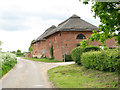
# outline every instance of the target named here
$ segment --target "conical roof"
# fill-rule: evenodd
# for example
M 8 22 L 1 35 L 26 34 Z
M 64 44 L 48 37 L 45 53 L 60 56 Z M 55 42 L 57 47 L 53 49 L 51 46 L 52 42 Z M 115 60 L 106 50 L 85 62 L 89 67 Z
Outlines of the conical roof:
M 50 35 L 56 32 L 61 31 L 91 31 L 99 29 L 94 25 L 93 25 L 82 19 L 78 16 L 74 14 L 75 15 L 73 15 L 66 20 L 62 22 L 54 29 L 49 32 L 45 37 Z

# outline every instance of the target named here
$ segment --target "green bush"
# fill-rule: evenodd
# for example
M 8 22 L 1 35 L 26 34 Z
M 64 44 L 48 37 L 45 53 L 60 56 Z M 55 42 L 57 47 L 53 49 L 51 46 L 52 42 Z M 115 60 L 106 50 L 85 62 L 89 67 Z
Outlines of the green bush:
M 72 50 L 72 55 L 71 53 L 72 59 L 76 62 L 74 63 L 81 64 L 80 59 L 81 61 L 81 56 L 84 50 L 84 48 L 82 47 L 77 47 Z
M 100 51 L 102 49 L 100 47 L 96 46 L 89 46 L 85 47 L 85 48 L 84 52 L 93 51 Z
M 83 53 L 81 57 L 81 64 L 87 68 L 95 69 L 105 71 L 118 71 L 118 68 L 120 64 L 120 58 L 119 60 L 120 57 L 118 55 L 118 50 L 108 50 L 104 51 L 96 51 L 92 52 L 94 51 Z
M 77 47 L 73 49 L 71 54 L 72 58 L 75 62 L 75 63 L 80 64 L 81 64 L 81 60 L 80 62 L 81 59 L 81 56 L 83 52 L 87 52 L 93 50 L 91 51 L 95 50 L 93 51 L 97 51 L 101 50 L 101 48 L 96 46 L 88 46 L 86 47 Z
M 50 52 L 51 56 L 51 60 L 54 59 L 53 52 L 53 45 L 51 45 Z
M 0 58 L 1 56 L 0 65 L 3 67 L 1 68 L 0 68 L 2 72 L 1 71 L 0 77 L 1 77 L 5 74 L 12 68 L 14 67 L 14 66 L 17 62 L 16 56 L 14 54 L 6 52 L 7 53 L 4 53 L 0 52 Z
M 73 61 L 72 57 L 70 56 L 72 55 L 65 55 L 65 62 L 69 61 Z
M 78 47 L 80 46 L 80 43 L 79 43 L 75 46 Z
M 105 50 L 109 50 L 109 47 L 105 46 L 104 49 Z

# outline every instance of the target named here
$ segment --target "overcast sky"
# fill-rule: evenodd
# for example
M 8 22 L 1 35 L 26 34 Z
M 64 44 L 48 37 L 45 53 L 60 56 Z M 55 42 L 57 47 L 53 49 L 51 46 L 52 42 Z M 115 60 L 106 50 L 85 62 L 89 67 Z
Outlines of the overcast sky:
M 74 14 L 75 14 L 79 16 L 83 19 L 97 26 L 99 25 L 99 19 L 95 19 L 93 18 L 93 14 L 91 11 L 91 4 L 87 5 L 81 4 L 83 3 L 78 1 L 80 0 L 0 0 L 0 41 L 4 42 L 3 43 L 1 47 L 2 47 L 2 51 L 15 51 L 18 49 L 22 50 L 23 51 L 28 51 L 28 47 L 29 47 L 32 40 L 37 38 L 38 37 L 48 28 L 53 25 L 57 25 L 68 18 Z

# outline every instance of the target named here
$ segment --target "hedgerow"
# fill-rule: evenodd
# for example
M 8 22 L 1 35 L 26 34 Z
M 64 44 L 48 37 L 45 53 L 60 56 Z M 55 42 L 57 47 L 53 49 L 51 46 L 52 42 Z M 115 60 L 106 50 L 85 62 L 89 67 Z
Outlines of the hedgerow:
M 5 53 L 0 52 L 0 66 L 1 64 L 0 68 L 2 72 L 0 73 L 0 77 L 1 77 L 5 74 L 12 68 L 13 68 L 16 63 L 17 63 L 16 56 L 13 54 L 7 52 Z
M 80 64 L 81 64 L 81 56 L 83 52 L 87 52 L 92 50 L 93 51 L 100 51 L 102 49 L 100 47 L 94 46 L 89 46 L 85 47 L 77 47 L 73 49 L 71 54 L 72 58 L 75 62 L 75 63 Z
M 110 72 L 114 71 L 118 71 L 120 64 L 120 58 L 119 60 L 120 57 L 118 55 L 118 50 L 108 50 L 104 51 L 96 51 L 92 52 L 94 51 L 83 53 L 81 57 L 81 64 L 87 68 L 95 69 L 97 70 L 108 71 L 112 71 Z

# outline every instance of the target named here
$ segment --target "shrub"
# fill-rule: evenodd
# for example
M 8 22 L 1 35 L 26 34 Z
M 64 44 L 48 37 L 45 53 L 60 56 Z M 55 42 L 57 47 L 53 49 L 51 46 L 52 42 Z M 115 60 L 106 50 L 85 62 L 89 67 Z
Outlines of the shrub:
M 105 46 L 104 49 L 105 50 L 109 50 L 109 47 Z
M 81 61 L 82 65 L 86 67 L 86 68 L 90 68 L 99 70 L 108 71 L 118 71 L 118 68 L 120 64 L 120 60 L 118 55 L 118 51 L 116 50 L 108 50 L 106 51 L 99 51 L 89 52 L 83 53 L 81 57 Z
M 96 46 L 89 46 L 85 47 L 85 48 L 84 52 L 93 51 L 100 51 L 102 49 L 100 47 Z
M 80 64 L 82 63 L 80 62 L 82 53 L 84 50 L 84 48 L 82 47 L 77 47 L 73 49 L 72 52 L 72 56 L 71 54 L 73 61 L 74 59 L 75 63 Z
M 69 61 L 73 61 L 72 57 L 70 56 L 72 55 L 65 55 L 65 62 Z
M 50 51 L 51 57 L 51 59 L 54 59 L 53 52 L 53 45 L 51 45 Z
M 1 51 L 0 55 L 1 59 L 0 62 L 1 67 L 2 66 L 1 70 L 2 68 L 2 71 L 0 75 L 1 78 L 4 74 L 5 74 L 12 68 L 13 68 L 16 63 L 17 63 L 16 56 L 13 54 L 6 52 L 8 53 L 2 53 Z
M 80 43 L 79 43 L 75 46 L 78 47 L 80 46 Z
M 83 52 L 87 52 L 93 50 L 91 51 L 95 50 L 93 51 L 97 51 L 101 50 L 101 48 L 96 46 L 89 46 L 85 47 L 76 47 L 76 48 L 72 50 L 72 59 L 76 62 L 74 63 L 81 64 L 81 56 Z

